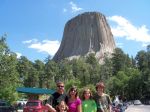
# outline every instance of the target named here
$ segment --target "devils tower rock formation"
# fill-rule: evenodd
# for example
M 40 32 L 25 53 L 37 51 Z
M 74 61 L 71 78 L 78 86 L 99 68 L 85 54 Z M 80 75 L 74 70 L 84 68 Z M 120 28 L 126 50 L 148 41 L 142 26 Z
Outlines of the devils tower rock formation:
M 115 43 L 109 26 L 106 20 L 105 16 L 100 13 L 96 12 L 86 12 L 84 13 L 79 15 L 68 21 L 65 26 L 63 37 L 61 44 L 59 49 L 53 58 L 53 60 L 58 61 L 59 61 L 62 59 L 67 58 L 71 59 L 75 57 L 84 56 L 85 56 L 90 53 L 95 53 L 98 60 L 100 60 L 104 57 L 104 53 L 106 53 L 111 54 L 115 48 Z

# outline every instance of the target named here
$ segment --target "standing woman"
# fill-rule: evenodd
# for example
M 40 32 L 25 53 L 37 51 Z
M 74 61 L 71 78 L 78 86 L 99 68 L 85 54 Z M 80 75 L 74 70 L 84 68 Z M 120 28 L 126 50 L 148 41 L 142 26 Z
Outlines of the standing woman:
M 82 96 L 82 112 L 97 112 L 97 106 L 95 101 L 93 100 L 92 95 L 92 91 L 91 93 L 90 89 L 86 88 L 88 89 L 84 89 Z
M 72 86 L 69 90 L 68 97 L 69 95 L 68 103 L 67 103 L 69 111 L 68 109 L 68 112 L 82 112 L 82 110 L 81 106 L 82 108 L 81 103 L 81 99 L 79 98 L 77 88 L 74 86 Z

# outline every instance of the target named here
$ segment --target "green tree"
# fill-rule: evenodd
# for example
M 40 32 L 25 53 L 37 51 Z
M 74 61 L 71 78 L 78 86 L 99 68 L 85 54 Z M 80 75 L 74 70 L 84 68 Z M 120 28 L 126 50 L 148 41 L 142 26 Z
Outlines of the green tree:
M 59 73 L 59 69 L 58 65 L 55 61 L 51 60 L 47 60 L 47 61 L 45 65 L 45 69 L 44 72 L 45 70 L 44 79 L 46 88 L 51 88 L 54 84 L 56 80 L 55 77 L 56 79 L 56 77 Z
M 72 68 L 73 74 L 75 77 L 75 78 L 80 80 L 82 85 L 84 85 L 88 84 L 90 79 L 89 70 L 89 64 L 85 63 L 85 59 L 82 57 L 76 60 L 73 60 L 72 63 Z
M 109 57 L 105 57 L 104 62 L 105 63 L 100 66 L 100 74 L 99 72 L 100 76 L 100 80 L 104 80 L 103 81 L 107 80 L 112 76 L 113 72 L 112 61 Z
M 44 72 L 45 65 L 42 61 L 38 60 L 35 60 L 35 63 L 33 65 L 36 70 L 38 75 L 36 76 L 39 76 L 39 87 L 42 87 L 40 88 L 44 87 L 44 80 L 45 82 L 44 78 L 45 70 Z
M 3 35 L 2 38 L 0 40 L 0 99 L 5 99 L 11 102 L 15 100 L 17 97 L 16 88 L 19 84 L 19 79 L 18 74 L 16 70 L 17 61 L 16 56 L 16 54 L 10 51 L 5 41 L 6 41 L 6 39 Z
M 25 56 L 21 56 L 18 60 L 17 69 L 19 74 L 20 80 L 20 85 L 21 83 L 23 87 L 24 86 L 29 87 L 29 84 L 28 86 L 26 80 L 27 80 L 30 73 L 29 74 L 32 64 Z
M 68 80 L 70 80 L 74 78 L 72 72 L 70 61 L 66 59 L 65 59 L 60 62 L 59 63 L 59 80 L 63 80 L 65 82 Z M 58 80 L 58 79 L 57 78 L 57 80 Z
M 30 62 L 29 65 L 29 69 L 27 79 L 24 80 L 24 85 L 27 87 L 39 87 L 39 75 L 37 69 L 36 71 L 36 67 L 35 69 L 32 62 Z
M 131 67 L 133 66 L 131 60 L 128 55 L 124 54 L 125 53 L 121 50 L 123 49 L 117 48 L 116 48 L 114 53 L 113 54 L 112 60 L 113 70 L 113 75 L 116 75 L 118 71 L 124 71 L 126 68 Z
M 150 54 L 149 47 L 150 47 L 148 44 L 147 49 L 147 51 L 142 50 L 138 52 L 135 59 L 136 59 L 137 66 L 141 73 L 140 85 L 141 89 L 140 96 L 138 97 L 146 98 L 150 98 L 150 94 L 149 96 L 150 92 L 149 88 L 150 86 Z
M 128 86 L 127 83 L 128 85 L 128 80 L 129 80 L 128 76 L 123 72 L 125 71 L 119 71 L 116 76 L 114 76 L 111 78 L 110 79 L 107 83 L 108 86 L 109 84 L 108 89 L 110 92 L 111 90 L 111 94 L 114 95 L 119 95 L 124 96 L 126 93 L 127 95 L 126 90 Z
M 135 58 L 136 60 L 137 66 L 140 71 L 143 71 L 146 67 L 147 69 L 148 64 L 147 59 L 147 53 L 143 50 L 142 50 L 138 52 Z
M 95 56 L 96 55 L 92 53 L 90 54 L 85 58 L 86 60 L 85 61 L 87 64 L 87 69 L 89 73 L 89 80 L 88 78 L 89 82 L 89 83 L 96 84 L 94 83 L 99 81 L 101 76 L 100 75 L 100 65 L 98 61 Z

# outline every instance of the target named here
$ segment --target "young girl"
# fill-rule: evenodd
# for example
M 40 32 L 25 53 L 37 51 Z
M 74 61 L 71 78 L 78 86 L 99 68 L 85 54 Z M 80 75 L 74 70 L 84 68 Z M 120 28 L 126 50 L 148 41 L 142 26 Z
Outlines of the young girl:
M 65 102 L 66 101 L 61 101 L 57 106 L 57 112 L 67 112 L 68 108 Z
M 74 86 L 70 88 L 69 91 L 69 99 L 67 104 L 69 109 L 68 112 L 82 112 L 82 110 L 81 106 L 82 108 L 81 103 L 81 99 L 79 98 L 77 88 Z
M 86 88 L 87 89 L 84 89 L 82 96 L 82 112 L 97 112 L 97 107 L 96 103 L 92 98 L 92 91 L 91 93 L 90 89 Z

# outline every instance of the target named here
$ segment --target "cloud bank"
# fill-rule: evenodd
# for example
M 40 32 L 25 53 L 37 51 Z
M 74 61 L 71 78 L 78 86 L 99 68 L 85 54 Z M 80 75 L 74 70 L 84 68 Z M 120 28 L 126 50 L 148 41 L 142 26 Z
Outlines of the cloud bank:
M 31 39 L 33 40 L 29 40 L 23 41 L 23 43 L 28 45 L 28 48 L 36 49 L 38 52 L 45 52 L 52 56 L 54 56 L 58 49 L 60 45 L 60 42 L 56 40 L 54 41 L 46 40 L 42 40 L 44 41 L 40 42 L 36 39 Z
M 108 19 L 110 22 L 114 22 L 117 24 L 115 25 L 111 25 L 111 29 L 114 36 L 117 37 L 123 37 L 127 39 L 127 40 L 131 40 L 135 41 L 140 42 L 144 45 L 141 46 L 145 46 L 149 44 L 150 44 L 150 34 L 149 29 L 145 26 L 147 25 L 143 25 L 139 27 L 134 26 L 132 23 L 123 17 L 121 16 L 111 16 L 113 17 L 108 17 Z

